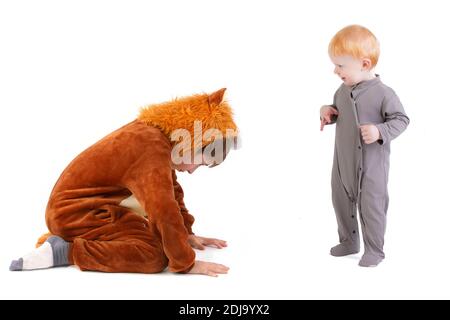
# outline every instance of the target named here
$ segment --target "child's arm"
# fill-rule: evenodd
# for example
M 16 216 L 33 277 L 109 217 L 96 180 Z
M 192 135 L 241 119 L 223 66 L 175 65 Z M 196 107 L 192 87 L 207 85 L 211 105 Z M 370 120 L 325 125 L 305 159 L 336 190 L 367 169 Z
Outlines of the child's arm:
M 180 208 L 180 212 L 183 217 L 184 223 L 185 226 L 189 234 L 193 234 L 192 228 L 193 222 L 194 224 L 195 219 L 188 211 L 184 203 L 184 194 L 183 190 L 181 186 L 177 181 L 177 177 L 175 172 L 173 169 L 172 172 L 173 188 L 174 190 L 175 198 L 177 201 Z
M 320 112 L 320 123 L 321 121 L 320 131 L 323 131 L 324 126 L 330 124 L 334 124 L 336 121 L 339 113 L 338 112 L 336 105 L 336 92 L 333 99 L 333 105 L 325 105 L 321 107 Z
M 385 123 L 377 124 L 376 126 L 380 133 L 380 140 L 378 140 L 380 144 L 385 144 L 389 142 L 401 134 L 408 126 L 410 121 L 404 110 L 404 109 L 397 95 L 393 91 L 391 95 L 383 100 L 381 111 L 384 118 L 385 118 Z
M 139 158 L 138 162 L 132 165 L 123 180 L 126 187 L 132 192 L 148 214 L 149 218 L 155 225 L 160 234 L 164 252 L 169 261 L 169 270 L 172 272 L 188 272 L 194 266 L 195 258 L 195 253 L 188 242 L 188 234 L 181 214 L 179 205 L 175 198 L 174 193 L 172 177 L 172 169 L 165 165 L 170 159 L 170 152 L 165 160 L 161 155 L 161 162 L 155 160 L 154 154 L 150 153 L 148 155 L 144 154 Z

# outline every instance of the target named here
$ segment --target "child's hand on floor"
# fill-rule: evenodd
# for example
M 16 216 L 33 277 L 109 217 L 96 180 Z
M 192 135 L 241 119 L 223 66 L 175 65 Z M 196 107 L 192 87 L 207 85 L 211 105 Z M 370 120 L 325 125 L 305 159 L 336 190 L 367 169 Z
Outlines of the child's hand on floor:
M 370 144 L 380 139 L 380 133 L 378 129 L 375 125 L 369 124 L 365 124 L 367 125 L 361 125 L 360 127 L 361 133 L 364 143 L 369 144 Z
M 324 126 L 332 122 L 332 117 L 334 116 L 338 116 L 338 111 L 334 108 L 330 106 L 326 105 L 324 106 L 322 106 L 320 110 L 320 115 L 321 123 L 320 130 L 323 131 Z
M 191 246 L 196 249 L 203 250 L 205 249 L 205 246 L 213 246 L 219 249 L 224 248 L 222 247 L 227 247 L 227 245 L 226 241 L 218 239 L 202 237 L 191 234 L 191 235 L 188 236 L 188 241 Z
M 228 273 L 229 268 L 227 266 L 220 264 L 215 263 L 196 260 L 194 265 L 192 268 L 188 273 L 193 274 L 199 274 L 211 276 L 216 277 L 220 274 L 224 274 Z

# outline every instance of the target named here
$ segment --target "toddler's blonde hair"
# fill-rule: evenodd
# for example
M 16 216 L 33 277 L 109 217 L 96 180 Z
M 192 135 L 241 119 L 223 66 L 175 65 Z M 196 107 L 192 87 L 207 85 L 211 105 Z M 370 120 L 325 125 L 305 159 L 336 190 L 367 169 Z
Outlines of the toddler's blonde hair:
M 378 40 L 371 31 L 364 27 L 359 25 L 350 25 L 340 30 L 331 40 L 329 44 L 328 51 L 330 56 L 338 56 L 349 55 L 355 58 L 360 59 L 366 58 L 370 59 L 373 67 L 375 67 L 378 61 L 380 53 L 380 48 Z

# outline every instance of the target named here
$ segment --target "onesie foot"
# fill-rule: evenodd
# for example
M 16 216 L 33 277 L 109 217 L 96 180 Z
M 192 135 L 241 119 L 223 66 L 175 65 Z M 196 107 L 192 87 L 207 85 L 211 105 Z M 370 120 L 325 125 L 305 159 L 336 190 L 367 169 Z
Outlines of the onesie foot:
M 355 254 L 359 252 L 359 246 L 355 245 L 349 245 L 341 243 L 341 244 L 335 246 L 330 249 L 330 253 L 331 255 L 336 257 L 340 257 L 348 255 Z
M 364 267 L 375 267 L 384 259 L 381 257 L 369 254 L 364 254 L 359 262 L 359 266 Z

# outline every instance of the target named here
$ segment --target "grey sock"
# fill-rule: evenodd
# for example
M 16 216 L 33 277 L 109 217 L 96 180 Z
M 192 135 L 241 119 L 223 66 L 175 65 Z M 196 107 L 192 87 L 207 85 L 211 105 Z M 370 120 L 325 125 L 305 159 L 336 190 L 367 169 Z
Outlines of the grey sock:
M 355 254 L 359 252 L 359 245 L 355 244 L 346 244 L 342 243 L 340 244 L 335 246 L 330 249 L 330 253 L 331 255 L 336 257 L 340 257 L 352 254 Z
M 69 265 L 68 255 L 69 243 L 65 241 L 65 240 L 58 236 L 51 236 L 45 241 L 50 243 L 52 247 L 53 255 L 53 263 L 55 267 L 58 266 L 65 266 Z
M 384 258 L 379 256 L 374 255 L 365 253 L 359 262 L 359 266 L 364 267 L 374 267 L 378 265 Z
M 20 259 L 12 261 L 10 266 L 9 269 L 11 271 L 22 271 L 23 267 L 23 260 L 21 257 Z

